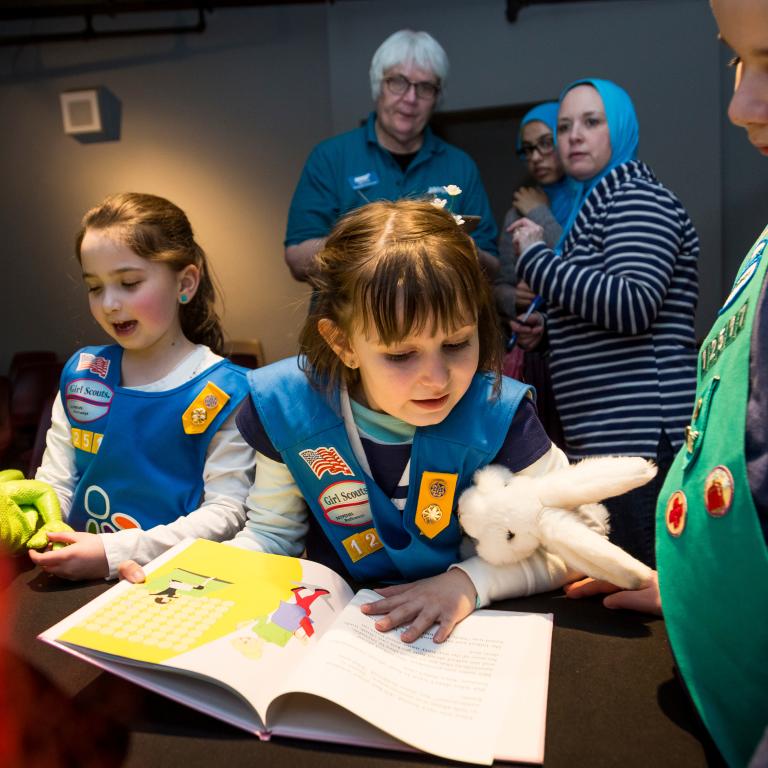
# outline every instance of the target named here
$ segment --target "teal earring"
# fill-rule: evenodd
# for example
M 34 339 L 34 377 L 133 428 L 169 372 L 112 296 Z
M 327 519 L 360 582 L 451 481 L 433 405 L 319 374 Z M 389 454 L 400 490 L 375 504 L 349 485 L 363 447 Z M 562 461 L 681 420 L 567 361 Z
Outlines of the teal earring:
M 184 293 L 183 292 L 180 296 L 180 303 L 182 304 L 186 304 L 188 301 L 188 296 Z

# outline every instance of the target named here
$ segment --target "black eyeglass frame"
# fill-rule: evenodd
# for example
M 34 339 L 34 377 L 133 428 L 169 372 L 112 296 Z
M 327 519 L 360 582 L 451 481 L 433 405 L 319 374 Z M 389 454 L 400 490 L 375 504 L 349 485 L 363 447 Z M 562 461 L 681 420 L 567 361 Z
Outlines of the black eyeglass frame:
M 421 81 L 417 82 L 411 81 L 403 75 L 398 74 L 383 78 L 383 82 L 394 96 L 401 96 L 406 94 L 412 85 L 417 98 L 423 100 L 436 100 L 440 94 L 441 86 L 430 81 Z M 398 82 L 397 86 L 393 85 Z
M 517 152 L 517 156 L 522 160 L 527 160 L 532 157 L 535 151 L 539 151 L 542 156 L 547 156 L 553 153 L 556 147 L 553 134 L 543 134 L 535 143 L 523 143 Z

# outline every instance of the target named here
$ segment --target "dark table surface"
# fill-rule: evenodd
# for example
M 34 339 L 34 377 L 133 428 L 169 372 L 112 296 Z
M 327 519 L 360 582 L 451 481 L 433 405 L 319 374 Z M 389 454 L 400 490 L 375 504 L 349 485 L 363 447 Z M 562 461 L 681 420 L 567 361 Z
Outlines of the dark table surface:
M 54 705 L 46 701 L 47 711 L 54 710 L 69 751 L 90 740 L 104 755 L 88 764 L 136 767 L 171 766 L 217 768 L 258 765 L 285 768 L 385 768 L 418 764 L 457 765 L 431 756 L 354 748 L 291 740 L 260 742 L 251 735 L 124 681 L 36 640 L 36 636 L 111 586 L 107 582 L 70 583 L 44 574 L 25 558 L 14 558 L 12 580 L 3 597 L 10 603 L 8 653 L 14 667 L 25 672 L 26 684 L 62 694 Z M 557 592 L 498 603 L 493 608 L 554 613 L 554 629 L 548 701 L 545 766 L 673 766 L 678 767 L 720 765 L 676 676 L 663 621 L 647 615 L 605 609 L 598 599 L 574 601 Z M 80 766 L 90 762 L 78 754 L 68 764 Z

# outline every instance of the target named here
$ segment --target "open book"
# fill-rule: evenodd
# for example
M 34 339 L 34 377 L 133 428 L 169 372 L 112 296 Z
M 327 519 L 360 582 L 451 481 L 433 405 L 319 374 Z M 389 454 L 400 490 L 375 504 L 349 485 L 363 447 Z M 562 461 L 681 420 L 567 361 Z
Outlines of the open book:
M 534 763 L 543 761 L 546 703 L 552 627 L 551 615 L 478 610 L 458 625 L 447 642 L 435 645 L 430 632 L 412 645 L 401 642 L 398 632 L 380 633 L 358 606 L 380 598 L 375 592 L 364 590 L 355 594 L 335 572 L 312 561 L 253 552 L 203 540 L 188 540 L 176 546 L 148 565 L 146 584 L 121 582 L 39 636 L 42 640 L 135 683 L 265 738 L 276 735 L 392 749 L 414 749 L 465 762 L 491 764 L 494 758 Z

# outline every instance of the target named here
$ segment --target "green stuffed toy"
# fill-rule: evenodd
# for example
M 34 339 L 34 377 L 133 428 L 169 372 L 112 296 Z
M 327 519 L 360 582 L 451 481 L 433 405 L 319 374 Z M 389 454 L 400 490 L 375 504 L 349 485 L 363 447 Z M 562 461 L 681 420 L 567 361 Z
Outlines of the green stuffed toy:
M 48 545 L 47 532 L 73 531 L 62 519 L 59 502 L 54 489 L 45 482 L 25 479 L 23 473 L 17 470 L 1 470 L 0 475 L 0 543 L 9 552 L 16 553 L 24 549 L 42 549 Z M 65 544 L 53 544 L 54 550 L 65 546 Z

